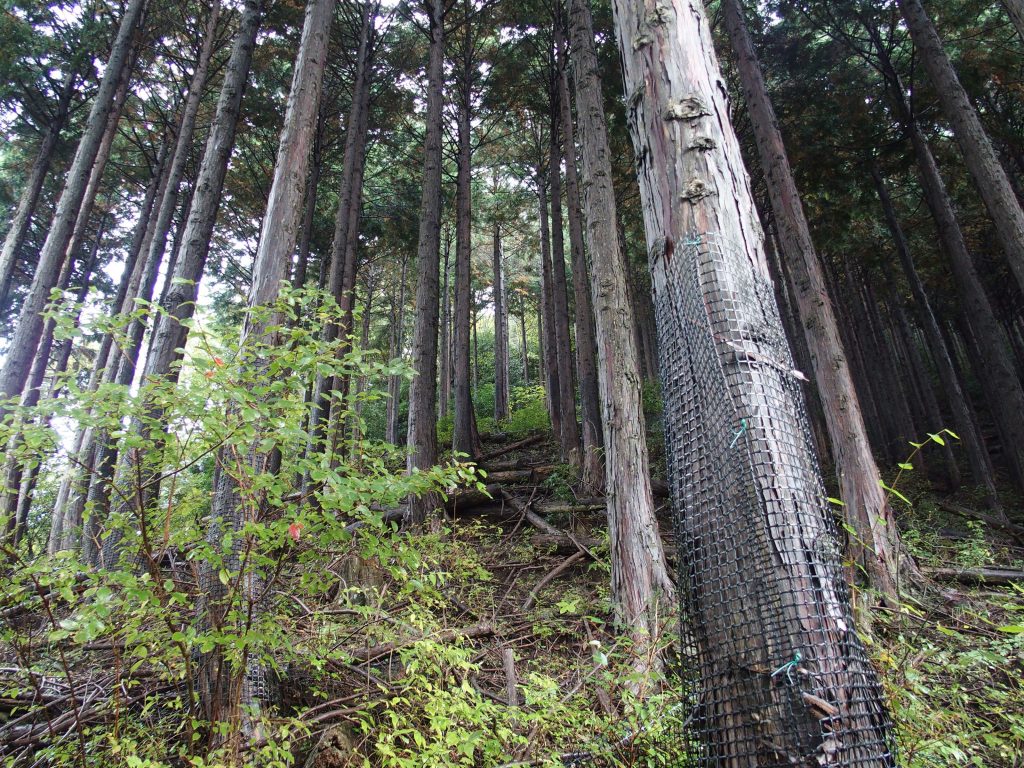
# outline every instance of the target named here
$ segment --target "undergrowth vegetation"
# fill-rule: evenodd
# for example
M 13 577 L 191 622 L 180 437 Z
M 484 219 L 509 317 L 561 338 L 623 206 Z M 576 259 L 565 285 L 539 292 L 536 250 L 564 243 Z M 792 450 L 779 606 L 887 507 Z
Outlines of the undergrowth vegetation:
M 276 315 L 288 343 L 260 350 L 261 366 L 246 365 L 232 344 L 197 326 L 179 387 L 152 381 L 137 391 L 111 385 L 91 390 L 81 372 L 69 374 L 57 413 L 27 409 L 5 424 L 2 440 L 19 434 L 24 458 L 63 441 L 60 425 L 74 422 L 107 430 L 134 454 L 137 473 L 113 477 L 114 503 L 96 530 L 117 558 L 95 568 L 74 549 L 45 557 L 45 516 L 34 518 L 21 548 L 4 550 L 8 565 L 0 570 L 0 755 L 5 766 L 270 766 L 430 768 L 587 763 L 629 766 L 685 765 L 687 701 L 673 679 L 646 681 L 649 698 L 635 699 L 631 649 L 616 630 L 610 597 L 607 537 L 600 509 L 566 515 L 553 510 L 576 499 L 578 475 L 559 464 L 527 492 L 551 503 L 551 521 L 591 543 L 571 556 L 509 515 L 451 510 L 430 530 L 413 537 L 399 529 L 395 512 L 409 494 L 483 487 L 475 468 L 453 461 L 430 472 L 405 475 L 403 453 L 374 438 L 359 413 L 372 412 L 387 375 L 409 376 L 404 366 L 322 341 L 290 320 L 312 313 L 329 323 L 336 308 L 311 295 L 297 294 L 279 304 Z M 876 620 L 869 646 L 883 676 L 906 768 L 964 765 L 998 768 L 1020 765 L 1024 749 L 1024 592 L 1017 586 L 906 596 L 902 607 Z M 994 537 L 984 526 L 945 513 L 923 481 L 911 474 L 889 481 L 909 503 L 901 512 L 904 540 L 922 566 L 1020 565 L 1024 550 Z M 304 384 L 315 373 L 364 377 L 368 386 L 350 394 L 336 439 L 320 450 L 306 450 Z M 229 681 L 264 686 L 276 705 L 243 718 L 251 729 L 241 734 L 237 720 L 212 721 L 201 705 L 202 687 Z M 511 419 L 484 430 L 512 441 L 550 430 L 542 388 L 514 388 Z M 209 524 L 209 498 L 218 472 L 232 472 L 247 516 L 239 528 Z M 44 466 L 38 498 L 49 499 L 74 462 L 65 452 Z M 254 472 L 243 460 L 255 442 L 281 451 L 278 471 Z M 169 416 L 167 430 L 140 430 L 156 406 Z M 137 504 L 140 484 L 157 483 L 161 490 L 150 505 Z M 529 460 L 550 465 L 553 448 L 541 442 Z M 660 643 L 674 643 L 670 609 Z M 80 529 L 103 511 L 88 505 Z M 647 392 L 653 424 L 658 410 L 656 392 Z M 233 682 L 224 694 L 238 699 L 241 689 Z M 67 326 L 65 334 L 94 333 Z

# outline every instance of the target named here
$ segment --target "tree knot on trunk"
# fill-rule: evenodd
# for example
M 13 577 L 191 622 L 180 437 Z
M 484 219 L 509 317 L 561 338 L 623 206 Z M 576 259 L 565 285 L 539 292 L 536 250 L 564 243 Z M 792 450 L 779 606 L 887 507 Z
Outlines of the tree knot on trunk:
M 667 24 L 671 18 L 671 9 L 669 5 L 665 3 L 656 3 L 649 13 L 648 22 L 653 26 Z
M 717 145 L 716 141 L 711 136 L 695 136 L 691 141 L 688 147 L 690 150 L 703 151 L 709 151 L 715 149 Z
M 664 116 L 666 120 L 694 120 L 704 116 L 709 116 L 711 113 L 701 96 L 695 94 L 691 94 L 677 101 L 669 102 L 666 108 Z
M 644 47 L 649 45 L 653 42 L 653 38 L 649 35 L 645 33 L 640 33 L 633 39 L 633 50 L 637 51 Z
M 704 198 L 714 195 L 715 191 L 711 187 L 708 182 L 700 178 L 694 177 L 687 182 L 680 193 L 680 197 L 682 201 L 694 203 Z

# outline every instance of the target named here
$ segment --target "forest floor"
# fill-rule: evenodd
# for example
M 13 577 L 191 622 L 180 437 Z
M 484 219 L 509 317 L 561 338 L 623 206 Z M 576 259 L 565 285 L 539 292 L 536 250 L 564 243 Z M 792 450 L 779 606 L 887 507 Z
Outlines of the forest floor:
M 295 757 L 308 768 L 369 765 L 393 768 L 562 764 L 685 765 L 685 721 L 671 677 L 648 689 L 645 701 L 635 700 L 632 651 L 614 631 L 603 499 L 578 497 L 573 472 L 557 460 L 557 446 L 542 436 L 519 440 L 496 434 L 484 444 L 487 493 L 459 490 L 448 499 L 444 521 L 414 539 L 397 533 L 397 526 L 360 529 L 351 541 L 334 545 L 302 539 L 301 547 L 319 548 L 324 573 L 287 569 L 275 589 L 274 618 L 280 637 L 265 632 L 278 668 L 281 713 L 244 750 L 245 765 L 287 765 Z M 897 731 L 902 765 L 917 768 L 957 765 L 1012 768 L 1024 765 L 1024 585 L 1015 582 L 960 584 L 955 579 L 982 567 L 1024 570 L 1024 545 L 964 515 L 970 498 L 943 498 L 905 478 L 900 490 L 912 504 L 900 514 L 904 538 L 921 565 L 947 580 L 925 598 L 907 595 L 899 611 L 877 611 L 865 640 L 884 681 Z M 88 642 L 64 646 L 60 656 L 33 661 L 34 691 L 16 683 L 27 649 L 0 637 L 0 757 L 5 765 L 213 765 L 190 740 L 192 725 L 177 713 L 188 695 L 185 666 L 157 653 L 159 630 L 126 638 L 111 621 Z M 71 600 L 49 619 L 17 613 L 2 617 L 13 624 L 41 621 L 39 637 L 51 626 L 64 626 L 75 610 Z M 658 509 L 670 562 L 674 565 L 668 502 L 662 497 Z M 187 568 L 170 574 L 182 591 L 196 588 Z M 674 606 L 666 606 L 664 646 L 672 646 Z M 75 760 L 75 743 L 92 758 Z M 179 632 L 166 643 L 183 642 Z

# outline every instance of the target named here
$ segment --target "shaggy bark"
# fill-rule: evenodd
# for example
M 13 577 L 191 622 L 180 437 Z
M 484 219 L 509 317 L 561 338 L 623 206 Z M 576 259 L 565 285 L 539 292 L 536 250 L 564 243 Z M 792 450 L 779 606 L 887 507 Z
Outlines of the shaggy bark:
M 626 264 L 619 245 L 611 160 L 597 56 L 590 10 L 585 0 L 572 0 L 570 26 L 574 68 L 573 75 L 579 120 L 587 243 L 593 266 L 590 286 L 595 318 L 599 386 L 604 434 L 608 520 L 612 569 L 612 593 L 622 625 L 629 628 L 636 655 L 635 665 L 640 675 L 649 671 L 652 662 L 656 663 L 656 652 L 651 644 L 659 634 L 658 614 L 674 603 L 674 587 L 668 573 L 655 514 L 649 471 L 638 357 L 632 330 L 633 318 L 626 291 Z
M 554 353 L 557 369 L 558 396 L 560 429 L 558 433 L 563 460 L 576 466 L 580 465 L 580 434 L 576 414 L 576 400 L 573 357 L 570 330 L 565 262 L 561 184 L 561 149 L 559 137 L 560 109 L 558 103 L 558 90 L 553 80 L 550 100 L 551 116 L 549 169 L 549 187 L 551 210 L 551 273 L 552 321 L 554 333 Z M 552 70 L 552 78 L 557 74 Z

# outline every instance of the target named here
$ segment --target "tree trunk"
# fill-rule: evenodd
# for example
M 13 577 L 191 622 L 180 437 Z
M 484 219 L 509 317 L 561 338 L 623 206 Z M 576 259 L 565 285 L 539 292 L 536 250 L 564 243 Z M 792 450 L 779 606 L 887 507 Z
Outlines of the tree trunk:
M 1024 1 L 1020 0 L 1003 0 L 1004 5 L 1021 41 L 1024 42 Z
M 423 184 L 417 252 L 417 283 L 412 358 L 415 376 L 410 384 L 407 442 L 409 448 L 408 471 L 424 470 L 436 465 L 438 456 L 436 422 L 437 366 L 442 156 L 441 152 L 444 75 L 444 3 L 440 0 L 428 0 L 424 3 L 430 16 L 429 27 L 430 45 L 427 78 L 427 105 Z M 439 501 L 432 493 L 410 500 L 405 519 L 406 524 L 421 526 L 431 511 L 437 508 Z
M 76 91 L 75 86 L 79 73 L 73 69 L 65 75 L 55 110 L 40 144 L 38 152 L 14 213 L 0 253 L 0 312 L 7 309 L 12 286 L 14 270 L 36 209 L 61 133 L 67 121 L 71 100 Z
M 923 65 L 934 87 L 945 116 L 949 122 L 962 153 L 969 173 L 995 225 L 996 234 L 1020 289 L 1024 291 L 1024 212 L 979 117 L 942 46 L 942 42 L 920 0 L 897 0 Z
M 5 400 L 21 395 L 29 374 L 31 363 L 43 330 L 44 321 L 41 313 L 49 300 L 50 292 L 57 284 L 90 177 L 115 101 L 115 94 L 121 81 L 126 78 L 135 34 L 141 23 L 148 0 L 130 0 L 126 7 L 86 124 L 86 128 L 68 172 L 52 225 L 42 249 L 29 293 L 25 298 L 0 376 L 0 399 Z M 0 405 L 0 420 L 5 411 Z
M 871 170 L 886 221 L 892 235 L 895 246 L 915 303 L 916 313 L 924 333 L 953 422 L 954 427 L 965 449 L 974 482 L 985 490 L 985 501 L 987 506 L 994 508 L 999 504 L 990 457 L 971 416 L 966 396 L 962 389 L 928 297 L 910 251 L 909 245 L 900 225 L 890 196 L 876 164 L 872 163 Z
M 404 335 L 408 258 L 403 252 L 400 277 L 399 294 L 398 302 L 394 312 L 396 320 L 392 330 L 392 358 L 404 358 Z M 391 375 L 388 382 L 388 398 L 386 420 L 386 440 L 393 445 L 399 445 L 399 416 L 402 382 L 402 377 L 397 375 Z
M 527 314 L 524 297 L 520 294 L 520 334 L 522 373 L 524 387 L 530 387 L 529 355 L 527 329 Z
M 292 286 L 297 289 L 304 287 L 306 283 L 320 180 L 324 162 L 324 134 L 328 121 L 328 100 L 324 99 L 320 105 L 312 155 L 311 167 L 305 195 L 305 205 L 300 236 L 292 276 Z
M 855 530 L 848 544 L 851 559 L 866 573 L 868 584 L 895 605 L 900 562 L 898 531 L 883 490 L 880 475 L 870 451 L 870 444 L 818 255 L 814 247 L 778 125 L 746 25 L 740 0 L 722 0 L 723 17 L 733 48 L 767 186 L 782 251 L 793 277 L 795 305 L 810 355 L 811 364 L 820 396 L 826 405 L 824 409 L 845 517 Z
M 970 316 L 972 325 L 977 329 L 978 353 L 985 367 L 978 371 L 978 379 L 994 412 L 1004 456 L 1017 487 L 1024 488 L 1024 394 L 1010 352 L 1009 342 L 991 307 L 955 216 L 953 207 L 930 150 L 916 122 L 908 126 L 919 168 L 926 201 L 939 233 L 940 244 L 950 263 L 963 310 Z
M 472 22 L 466 18 L 463 22 L 465 32 L 462 47 L 457 89 L 457 145 L 456 234 L 454 288 L 454 414 L 453 447 L 455 452 L 465 454 L 472 460 L 480 452 L 473 402 L 473 390 L 476 380 L 476 365 L 471 371 L 471 342 L 475 356 L 475 332 L 471 339 L 471 317 L 474 313 L 473 302 L 471 259 L 472 255 L 472 205 L 471 172 L 472 154 L 471 139 L 473 67 L 476 61 L 473 52 Z
M 269 332 L 267 321 L 256 319 L 251 310 L 272 305 L 277 300 L 282 285 L 287 281 L 292 256 L 297 242 L 314 135 L 335 0 L 309 0 L 307 7 L 267 206 L 261 230 L 262 234 L 254 261 L 247 313 L 241 333 L 241 355 L 254 340 L 275 347 L 281 343 L 280 330 Z M 269 683 L 258 662 L 250 656 L 245 670 L 233 670 L 225 664 L 221 654 L 214 652 L 204 660 L 200 690 L 210 719 L 241 724 L 237 736 L 252 737 Z M 236 569 L 253 543 L 242 531 L 245 524 L 259 519 L 266 511 L 262 499 L 242 499 L 238 479 L 230 470 L 236 459 L 223 450 L 217 461 L 221 468 L 213 493 L 208 542 L 220 552 L 225 534 L 233 536 L 228 561 Z M 204 600 L 203 622 L 214 631 L 236 620 L 223 599 L 225 590 L 210 565 L 202 569 Z M 259 429 L 244 460 L 254 477 L 272 471 L 274 451 L 263 448 Z M 241 614 L 259 615 L 263 608 L 256 604 L 263 587 L 259 573 L 254 569 L 244 581 Z M 266 367 L 259 359 L 250 361 L 255 368 Z M 244 627 L 233 627 L 230 631 L 241 631 Z
M 770 285 L 760 225 L 726 102 L 726 86 L 719 69 L 703 5 L 674 0 L 646 5 L 613 0 L 613 15 L 623 64 L 630 128 L 637 160 L 657 315 L 665 407 L 666 444 L 685 589 L 686 638 L 682 648 L 698 674 L 696 694 L 701 761 L 727 768 L 787 765 L 894 766 L 891 732 L 876 674 L 856 634 L 836 534 L 808 432 L 803 401 Z
M 553 80 L 550 99 L 551 121 L 549 167 L 549 185 L 551 209 L 551 283 L 555 352 L 558 375 L 560 418 L 560 444 L 562 459 L 575 466 L 580 466 L 580 438 L 579 427 L 576 417 L 573 355 L 570 332 L 565 262 L 561 186 L 561 150 L 559 140 L 560 109 L 558 103 L 558 88 Z M 556 77 L 556 72 L 552 71 L 552 77 Z
M 448 416 L 451 397 L 452 383 L 452 352 L 450 270 L 450 261 L 451 239 L 449 230 L 446 226 L 445 236 L 443 272 L 444 276 L 443 290 L 440 298 L 441 306 L 441 324 L 440 331 L 441 335 L 440 348 L 439 372 L 438 419 L 444 419 Z
M 541 348 L 541 358 L 544 371 L 543 377 L 546 391 L 546 402 L 553 432 L 556 438 L 561 439 L 562 410 L 560 404 L 560 390 L 557 351 L 558 347 L 555 336 L 554 308 L 552 282 L 552 269 L 548 211 L 547 182 L 542 178 L 538 180 L 539 193 L 541 256 L 541 300 L 539 304 Z
M 497 423 L 509 418 L 509 338 L 507 298 L 505 292 L 502 245 L 500 224 L 495 220 L 493 226 L 492 268 L 493 272 L 494 336 L 495 374 L 494 397 L 494 418 Z
M 362 202 L 362 190 L 368 123 L 369 91 L 374 9 L 369 2 L 363 6 L 362 22 L 350 111 L 348 116 L 341 186 L 330 255 L 330 267 L 327 288 L 339 306 L 340 322 L 325 325 L 322 338 L 327 343 L 340 338 L 339 356 L 346 354 L 349 348 L 347 339 L 351 331 L 352 294 L 355 286 L 359 220 Z M 313 402 L 314 406 L 310 423 L 310 445 L 315 451 L 323 447 L 333 402 L 332 393 L 343 388 L 342 377 L 318 377 L 314 389 Z
M 659 632 L 659 616 L 675 603 L 674 587 L 667 571 L 651 490 L 638 358 L 632 331 L 632 313 L 626 293 L 626 265 L 619 245 L 611 160 L 598 62 L 589 5 L 583 0 L 572 0 L 570 19 L 574 84 L 579 121 L 587 246 L 592 258 L 591 293 L 594 311 L 606 468 L 607 510 L 612 566 L 612 595 L 620 622 L 630 632 L 638 675 L 645 675 L 658 655 L 651 643 Z M 637 681 L 635 691 L 642 694 L 646 686 Z
M 165 314 L 155 328 L 142 378 L 151 382 L 162 378 L 172 383 L 178 377 L 174 365 L 181 357 L 187 340 L 188 320 L 192 317 L 218 211 L 228 163 L 233 148 L 241 101 L 244 92 L 263 8 L 263 0 L 245 0 L 239 23 L 233 42 L 215 114 L 193 192 L 190 210 L 182 232 L 173 271 L 168 280 L 162 303 Z M 104 541 L 104 562 L 113 563 L 119 546 L 120 534 L 115 531 Z M 156 478 L 149 477 L 142 484 L 144 490 L 138 503 L 146 506 L 159 494 Z M 128 478 L 134 472 L 138 456 L 133 450 L 123 456 L 118 470 Z M 130 426 L 131 432 L 146 438 L 151 434 L 151 428 L 141 421 Z M 147 405 L 150 420 L 157 423 L 164 417 L 153 403 Z M 125 514 L 134 507 L 127 501 L 118 505 L 118 514 Z
M 563 23 L 563 17 L 555 20 L 555 37 L 557 53 L 557 80 L 564 159 L 566 167 L 566 191 L 572 265 L 575 318 L 577 379 L 579 384 L 582 428 L 581 480 L 584 493 L 595 496 L 604 489 L 604 470 L 602 454 L 602 432 L 596 356 L 594 316 L 590 293 L 590 278 L 584 242 L 583 223 L 577 165 L 575 131 L 573 123 L 569 89 Z

